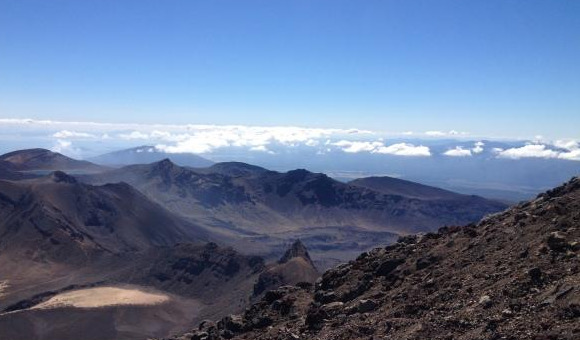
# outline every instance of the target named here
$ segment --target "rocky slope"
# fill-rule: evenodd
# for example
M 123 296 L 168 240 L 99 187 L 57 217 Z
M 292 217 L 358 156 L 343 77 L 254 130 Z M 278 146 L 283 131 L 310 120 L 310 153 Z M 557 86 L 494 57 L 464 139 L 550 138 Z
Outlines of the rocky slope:
M 357 259 L 326 272 L 313 288 L 307 285 L 289 286 L 267 293 L 261 301 L 246 309 L 244 313 L 223 318 L 217 323 L 206 322 L 190 333 L 173 339 L 407 339 L 579 339 L 580 330 L 580 179 L 575 178 L 562 186 L 541 194 L 538 198 L 482 220 L 479 224 L 462 227 L 445 227 L 434 233 L 403 237 L 396 244 L 361 254 Z

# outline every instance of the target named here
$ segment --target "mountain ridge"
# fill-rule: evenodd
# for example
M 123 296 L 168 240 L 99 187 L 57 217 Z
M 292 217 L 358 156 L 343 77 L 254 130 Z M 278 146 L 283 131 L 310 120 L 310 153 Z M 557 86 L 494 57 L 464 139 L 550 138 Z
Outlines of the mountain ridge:
M 49 150 L 40 148 L 31 149 L 19 150 L 0 155 L 0 161 L 9 163 L 12 167 L 12 170 L 19 171 L 50 170 L 59 170 L 64 171 L 77 170 L 91 172 L 98 172 L 106 170 L 107 168 L 85 161 L 77 160 Z

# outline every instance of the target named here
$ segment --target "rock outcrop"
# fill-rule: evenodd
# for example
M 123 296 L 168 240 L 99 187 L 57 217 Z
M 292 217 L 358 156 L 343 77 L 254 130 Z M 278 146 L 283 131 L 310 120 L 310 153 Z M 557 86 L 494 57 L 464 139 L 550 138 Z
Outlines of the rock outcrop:
M 296 258 L 302 258 L 307 262 L 314 266 L 307 250 L 303 243 L 298 239 L 291 246 L 285 253 L 281 258 L 278 263 L 281 264 L 287 263 Z
M 259 275 L 258 279 L 254 287 L 253 295 L 256 297 L 261 295 L 265 291 L 276 288 L 282 285 L 313 284 L 320 275 L 311 259 L 307 250 L 300 240 L 296 240 L 285 253 L 278 262 Z

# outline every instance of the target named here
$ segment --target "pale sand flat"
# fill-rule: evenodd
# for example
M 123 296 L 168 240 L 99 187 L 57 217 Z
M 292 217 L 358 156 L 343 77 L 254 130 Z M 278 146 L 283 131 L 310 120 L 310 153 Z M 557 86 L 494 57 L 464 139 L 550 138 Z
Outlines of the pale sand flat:
M 35 306 L 31 309 L 46 309 L 63 307 L 94 308 L 109 306 L 130 305 L 151 305 L 160 304 L 169 301 L 169 296 L 161 293 L 148 292 L 136 287 L 96 287 L 92 288 L 82 289 L 63 293 L 55 296 L 46 301 Z

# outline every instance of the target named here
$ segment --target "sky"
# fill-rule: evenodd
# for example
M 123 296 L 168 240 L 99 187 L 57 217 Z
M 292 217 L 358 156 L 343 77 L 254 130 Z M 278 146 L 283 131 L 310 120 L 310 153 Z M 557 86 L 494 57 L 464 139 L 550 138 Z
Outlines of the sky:
M 474 136 L 518 138 L 580 139 L 580 1 L 572 0 L 399 1 L 287 0 L 240 1 L 62 0 L 1 0 L 0 5 L 0 118 L 120 124 L 196 124 L 266 126 L 298 126 L 306 128 L 362 129 L 397 135 L 406 132 L 457 131 Z

